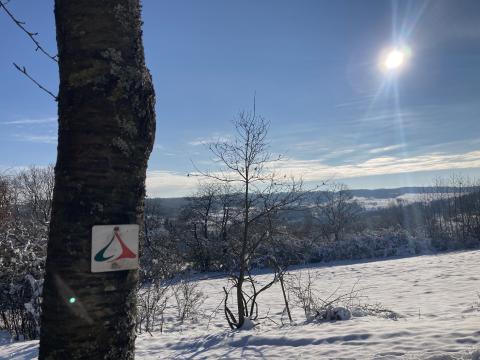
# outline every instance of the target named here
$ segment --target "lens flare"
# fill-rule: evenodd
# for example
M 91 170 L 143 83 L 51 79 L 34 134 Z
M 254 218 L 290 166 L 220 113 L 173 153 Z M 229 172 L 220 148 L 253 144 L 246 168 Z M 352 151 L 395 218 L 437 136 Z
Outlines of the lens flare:
M 383 52 L 380 61 L 380 65 L 383 70 L 389 72 L 397 71 L 405 67 L 407 61 L 411 55 L 411 51 L 406 47 L 393 47 Z
M 400 67 L 404 64 L 405 58 L 405 54 L 401 51 L 395 49 L 395 50 L 390 51 L 387 55 L 385 60 L 385 64 L 384 64 L 387 69 L 395 69 Z

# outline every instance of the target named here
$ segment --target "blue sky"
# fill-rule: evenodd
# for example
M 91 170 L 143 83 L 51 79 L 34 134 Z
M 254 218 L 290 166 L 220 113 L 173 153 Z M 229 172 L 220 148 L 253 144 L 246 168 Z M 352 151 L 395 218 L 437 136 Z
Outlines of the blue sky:
M 272 152 L 286 154 L 286 160 L 276 165 L 283 171 L 304 177 L 311 184 L 334 178 L 354 188 L 372 188 L 430 184 L 433 178 L 458 173 L 476 177 L 480 174 L 480 3 L 476 0 L 395 1 L 377 0 L 349 1 L 217 0 L 143 0 L 145 50 L 147 62 L 153 76 L 157 95 L 157 127 L 156 144 L 149 163 L 147 189 L 150 196 L 177 196 L 192 193 L 196 180 L 184 175 L 193 170 L 192 161 L 200 168 L 213 167 L 205 144 L 212 140 L 228 138 L 232 132 L 231 121 L 241 109 L 251 109 L 254 93 L 257 100 L 257 111 L 271 122 L 270 135 Z M 55 92 L 59 85 L 56 64 L 33 50 L 34 46 L 2 12 L 0 18 L 2 56 L 0 60 L 0 170 L 54 163 L 56 156 L 56 103 L 14 69 L 11 62 L 23 65 L 44 85 Z M 39 40 L 54 53 L 56 48 L 52 0 L 12 0 L 7 6 L 32 29 L 39 32 Z M 412 54 L 401 71 L 387 73 L 379 67 L 380 55 L 387 47 L 407 45 Z

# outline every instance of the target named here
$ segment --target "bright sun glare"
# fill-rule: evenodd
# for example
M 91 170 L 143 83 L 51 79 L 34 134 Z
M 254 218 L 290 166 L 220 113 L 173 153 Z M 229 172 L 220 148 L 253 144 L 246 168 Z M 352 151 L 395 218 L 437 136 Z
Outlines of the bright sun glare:
M 397 49 L 394 49 L 389 52 L 386 57 L 385 62 L 384 64 L 387 69 L 395 69 L 399 68 L 404 64 L 405 58 L 405 54 L 401 51 Z
M 392 48 L 383 53 L 381 60 L 381 66 L 384 70 L 389 71 L 396 71 L 404 67 L 409 56 L 409 50 L 406 48 Z

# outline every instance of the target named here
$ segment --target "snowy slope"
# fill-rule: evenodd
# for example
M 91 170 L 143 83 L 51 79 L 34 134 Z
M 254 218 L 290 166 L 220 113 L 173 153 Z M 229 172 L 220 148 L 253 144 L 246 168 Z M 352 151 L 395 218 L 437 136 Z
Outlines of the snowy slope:
M 233 332 L 226 329 L 222 310 L 212 319 L 207 330 L 208 318 L 202 318 L 195 323 L 169 327 L 164 334 L 142 335 L 137 339 L 137 359 L 248 359 L 252 358 L 279 359 L 425 359 L 435 360 L 466 359 L 480 360 L 480 311 L 478 293 L 480 289 L 480 250 L 373 262 L 308 268 L 310 272 L 316 279 L 316 286 L 326 297 L 341 285 L 339 293 L 349 291 L 358 280 L 357 288 L 364 288 L 362 301 L 372 304 L 380 301 L 385 308 L 393 310 L 403 316 L 396 321 L 372 316 L 355 317 L 351 320 L 318 324 L 305 324 L 301 309 L 294 309 L 295 326 L 281 326 L 267 320 L 257 326 L 254 330 Z M 36 353 L 37 341 L 0 345 L 0 359 L 33 359 Z M 202 291 L 209 296 L 203 306 L 205 315 L 210 315 L 222 299 L 221 289 L 226 279 L 200 280 Z M 273 286 L 260 299 L 261 310 L 268 311 L 270 318 L 279 324 L 283 303 L 279 286 Z M 270 275 L 259 275 L 260 280 L 267 281 Z M 305 268 L 292 271 L 293 273 L 306 272 Z

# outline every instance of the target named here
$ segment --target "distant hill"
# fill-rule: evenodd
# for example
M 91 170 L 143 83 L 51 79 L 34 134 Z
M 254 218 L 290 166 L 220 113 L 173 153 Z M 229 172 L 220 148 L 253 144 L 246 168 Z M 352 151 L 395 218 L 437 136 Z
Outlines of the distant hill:
M 160 216 L 169 217 L 176 217 L 179 213 L 182 207 L 186 206 L 189 202 L 187 197 L 182 197 L 178 198 L 146 198 L 146 212 L 154 212 Z
M 383 189 L 358 189 L 350 190 L 353 196 L 360 197 L 366 197 L 380 199 L 389 199 L 398 197 L 407 194 L 415 194 L 430 193 L 434 193 L 438 191 L 438 189 L 433 187 L 399 187 L 401 188 Z
M 375 199 L 380 200 L 379 208 L 383 206 L 380 203 L 384 204 L 388 204 L 388 200 L 393 200 L 408 194 L 409 195 L 428 193 L 434 193 L 445 190 L 444 188 L 440 190 L 434 187 L 399 187 L 401 188 L 383 189 L 355 189 L 349 190 L 355 198 L 363 198 L 375 200 Z M 180 197 L 176 198 L 146 198 L 146 204 L 147 210 L 153 210 L 159 215 L 167 217 L 175 217 L 183 207 L 188 205 L 189 201 L 189 197 Z M 315 197 L 316 197 L 323 192 L 321 191 L 313 193 L 309 196 L 312 202 Z M 449 188 L 449 190 L 453 190 L 453 188 Z

